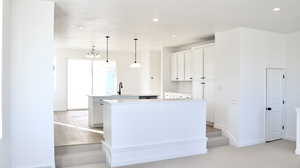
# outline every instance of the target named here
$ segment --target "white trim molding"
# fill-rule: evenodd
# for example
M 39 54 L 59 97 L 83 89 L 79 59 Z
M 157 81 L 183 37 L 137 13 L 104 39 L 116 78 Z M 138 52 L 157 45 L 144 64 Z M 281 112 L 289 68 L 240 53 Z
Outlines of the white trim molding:
M 296 137 L 288 135 L 286 135 L 283 139 L 291 141 L 296 142 Z
M 189 139 L 173 141 L 165 142 L 157 144 L 140 145 L 134 146 L 124 147 L 120 147 L 111 149 L 111 146 L 103 142 L 103 147 L 106 154 L 108 165 L 111 165 L 111 167 L 116 167 L 149 162 L 158 161 L 162 160 L 171 159 L 196 155 L 205 154 L 207 153 L 207 138 L 196 138 L 192 139 Z
M 262 144 L 266 142 L 264 138 L 259 138 L 255 139 L 252 139 L 245 141 L 239 143 L 238 147 L 244 147 L 260 144 Z
M 296 130 L 296 134 L 297 138 L 296 143 L 296 148 L 295 153 L 298 155 L 300 155 L 300 108 L 298 108 L 296 109 L 297 113 L 297 119 L 296 123 L 297 121 L 296 126 L 297 124 Z
M 296 156 L 297 155 L 300 155 L 300 148 L 297 148 L 295 151 Z

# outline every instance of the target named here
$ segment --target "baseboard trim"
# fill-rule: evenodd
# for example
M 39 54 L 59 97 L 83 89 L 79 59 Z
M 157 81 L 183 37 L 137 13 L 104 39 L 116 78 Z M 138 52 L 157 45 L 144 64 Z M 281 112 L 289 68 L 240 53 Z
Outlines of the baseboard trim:
M 283 139 L 291 141 L 296 142 L 296 137 L 290 136 L 285 136 Z
M 300 155 L 300 148 L 297 148 L 295 151 L 296 156 L 297 155 Z
M 16 168 L 54 168 L 55 166 L 55 164 L 51 165 L 41 165 L 27 166 L 16 166 Z
M 203 138 L 200 138 L 184 140 L 173 141 L 165 142 L 157 144 L 143 145 L 124 147 L 112 148 L 107 144 L 103 141 L 103 147 L 106 154 L 108 164 L 112 167 L 126 166 L 129 165 L 144 163 L 163 160 L 179 158 L 180 157 L 184 157 L 203 154 L 207 153 L 207 137 Z
M 263 138 L 259 138 L 261 139 L 255 139 L 249 140 L 242 142 L 237 146 L 240 147 L 244 147 L 251 146 L 259 144 L 261 144 L 265 143 L 265 139 Z

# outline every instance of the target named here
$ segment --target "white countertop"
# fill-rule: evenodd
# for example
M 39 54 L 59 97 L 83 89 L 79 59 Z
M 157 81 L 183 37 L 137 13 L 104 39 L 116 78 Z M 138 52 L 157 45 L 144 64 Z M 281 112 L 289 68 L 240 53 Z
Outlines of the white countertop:
M 152 102 L 188 102 L 197 101 L 201 101 L 201 100 L 185 99 L 116 99 L 114 100 L 105 100 L 103 101 L 110 104 L 114 104 L 131 103 L 135 103 Z
M 126 94 L 122 95 L 86 95 L 89 97 L 99 97 L 103 98 L 112 97 L 132 97 L 147 96 L 158 96 L 160 95 L 145 94 L 135 95 Z

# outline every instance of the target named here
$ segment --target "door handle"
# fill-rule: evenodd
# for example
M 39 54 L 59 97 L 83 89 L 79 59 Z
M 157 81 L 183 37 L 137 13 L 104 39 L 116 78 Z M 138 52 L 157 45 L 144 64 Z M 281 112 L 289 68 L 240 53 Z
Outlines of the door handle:
M 271 111 L 273 109 L 271 107 L 267 107 L 266 110 Z

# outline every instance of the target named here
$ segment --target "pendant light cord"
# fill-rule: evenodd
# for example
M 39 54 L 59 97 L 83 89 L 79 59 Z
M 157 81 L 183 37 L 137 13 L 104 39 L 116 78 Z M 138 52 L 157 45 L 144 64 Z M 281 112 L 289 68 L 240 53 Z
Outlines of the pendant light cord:
M 139 39 L 135 38 L 134 41 L 135 39 L 135 56 L 134 63 L 137 63 L 137 40 Z
M 111 36 L 106 36 L 106 62 L 109 62 L 108 51 L 108 40 L 110 37 Z

